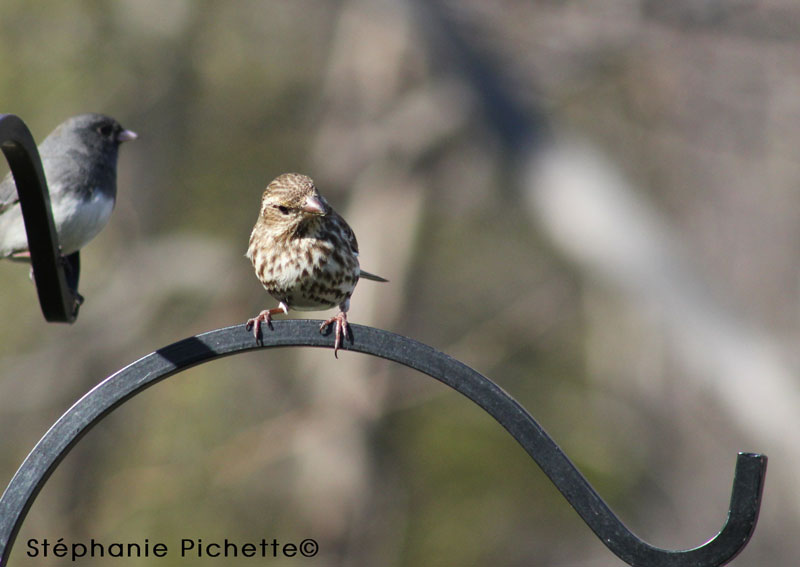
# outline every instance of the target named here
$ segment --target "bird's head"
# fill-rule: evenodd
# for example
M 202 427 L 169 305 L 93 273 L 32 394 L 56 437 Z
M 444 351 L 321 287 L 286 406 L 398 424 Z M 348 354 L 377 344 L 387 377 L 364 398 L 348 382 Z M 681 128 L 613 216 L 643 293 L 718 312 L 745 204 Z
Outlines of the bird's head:
M 136 133 L 125 129 L 113 118 L 101 114 L 91 113 L 72 117 L 61 124 L 51 135 L 54 139 L 73 140 L 72 147 L 81 145 L 96 150 L 115 150 L 123 142 L 133 140 L 138 137 Z
M 102 170 L 115 168 L 119 145 L 123 142 L 136 139 L 138 134 L 124 128 L 114 119 L 106 115 L 92 113 L 74 116 L 61 123 L 43 142 L 39 147 L 40 154 L 45 162 L 48 158 L 53 163 L 69 159 L 76 159 L 90 169 L 100 168 Z
M 262 196 L 260 215 L 261 220 L 270 226 L 279 227 L 285 230 L 295 231 L 302 224 L 312 222 L 317 218 L 327 215 L 332 209 L 317 190 L 312 179 L 305 175 L 294 173 L 285 173 L 275 178 L 267 187 Z

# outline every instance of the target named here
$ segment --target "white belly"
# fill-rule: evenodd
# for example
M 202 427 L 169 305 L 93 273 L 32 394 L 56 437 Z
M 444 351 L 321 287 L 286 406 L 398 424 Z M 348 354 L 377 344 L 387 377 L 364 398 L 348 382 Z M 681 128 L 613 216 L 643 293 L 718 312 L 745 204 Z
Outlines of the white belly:
M 94 191 L 88 201 L 68 202 L 62 199 L 52 202 L 53 217 L 59 237 L 59 242 L 62 253 L 66 255 L 81 249 L 104 228 L 110 218 L 115 202 L 110 198 L 98 191 Z

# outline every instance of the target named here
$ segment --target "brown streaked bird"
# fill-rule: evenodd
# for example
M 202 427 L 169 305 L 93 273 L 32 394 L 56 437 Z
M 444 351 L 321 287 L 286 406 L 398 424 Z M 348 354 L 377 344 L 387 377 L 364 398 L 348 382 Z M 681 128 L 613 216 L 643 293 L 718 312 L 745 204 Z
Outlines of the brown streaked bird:
M 334 354 L 337 358 L 342 339 L 349 331 L 346 315 L 354 288 L 360 278 L 383 282 L 388 280 L 361 270 L 359 265 L 357 240 L 351 228 L 318 192 L 311 177 L 296 173 L 284 173 L 270 182 L 262 196 L 259 215 L 251 234 L 246 255 L 253 265 L 256 275 L 268 293 L 279 302 L 278 307 L 264 310 L 246 322 L 247 330 L 253 329 L 255 339 L 260 340 L 262 321 L 271 329 L 271 316 L 290 310 L 323 310 L 338 306 L 340 312 L 320 325 L 320 333 L 335 322 Z

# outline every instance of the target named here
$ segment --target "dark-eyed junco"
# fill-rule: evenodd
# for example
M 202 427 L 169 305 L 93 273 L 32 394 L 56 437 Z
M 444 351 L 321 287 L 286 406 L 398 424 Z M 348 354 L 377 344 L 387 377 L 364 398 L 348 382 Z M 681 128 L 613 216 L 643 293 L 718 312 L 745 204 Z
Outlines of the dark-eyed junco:
M 347 313 L 351 296 L 359 278 L 385 282 L 385 279 L 361 270 L 359 265 L 357 240 L 352 230 L 343 218 L 335 212 L 317 190 L 312 180 L 303 174 L 288 173 L 279 176 L 271 182 L 263 193 L 259 216 L 251 234 L 247 254 L 253 265 L 256 275 L 268 293 L 280 302 L 278 307 L 263 311 L 247 322 L 247 328 L 252 329 L 258 341 L 262 321 L 269 325 L 272 314 L 285 313 L 290 309 L 303 310 L 320 310 L 338 306 L 339 313 L 322 324 L 321 331 L 331 324 L 336 323 L 334 352 L 336 356 L 342 338 L 348 334 Z
M 115 203 L 118 148 L 122 142 L 138 138 L 135 133 L 125 129 L 114 119 L 100 114 L 84 114 L 70 118 L 58 126 L 38 147 L 49 191 L 54 222 L 58 235 L 61 253 L 66 256 L 82 248 L 107 224 Z M 0 258 L 25 258 L 28 254 L 28 243 L 15 185 L 10 173 L 0 182 Z

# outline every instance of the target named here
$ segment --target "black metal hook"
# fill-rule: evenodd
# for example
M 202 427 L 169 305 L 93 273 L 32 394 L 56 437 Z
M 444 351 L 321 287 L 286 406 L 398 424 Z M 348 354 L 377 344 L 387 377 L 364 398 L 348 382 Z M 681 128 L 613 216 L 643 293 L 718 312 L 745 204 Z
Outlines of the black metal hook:
M 45 319 L 50 322 L 74 322 L 77 317 L 80 302 L 77 287 L 79 271 L 79 252 L 62 257 L 59 252 L 57 235 L 51 209 L 49 192 L 37 147 L 29 129 L 19 117 L 11 114 L 0 114 L 0 145 L 11 170 L 17 189 L 28 240 L 32 268 L 40 304 Z M 68 269 L 69 279 L 65 273 L 65 264 Z
M 354 343 L 343 348 L 394 361 L 429 375 L 465 395 L 497 420 L 519 443 L 538 464 L 582 518 L 609 549 L 629 565 L 653 567 L 682 566 L 690 567 L 721 566 L 732 560 L 747 544 L 756 526 L 766 470 L 767 456 L 740 452 L 737 461 L 728 517 L 721 531 L 705 544 L 694 549 L 674 551 L 656 548 L 641 540 L 620 521 L 562 451 L 528 412 L 496 384 L 462 363 L 422 343 L 383 330 L 351 324 Z M 319 321 L 303 320 L 273 321 L 274 330 L 263 334 L 263 346 L 241 325 L 216 330 L 180 341 L 153 352 L 107 378 L 72 406 L 51 428 L 29 454 L 0 499 L 0 566 L 5 566 L 18 530 L 39 490 L 62 459 L 87 431 L 118 406 L 155 383 L 188 368 L 214 359 L 260 348 L 296 346 L 332 347 L 333 339 L 319 334 Z

